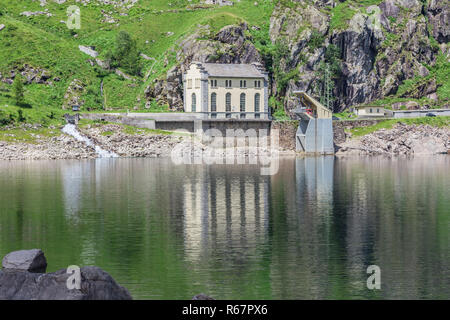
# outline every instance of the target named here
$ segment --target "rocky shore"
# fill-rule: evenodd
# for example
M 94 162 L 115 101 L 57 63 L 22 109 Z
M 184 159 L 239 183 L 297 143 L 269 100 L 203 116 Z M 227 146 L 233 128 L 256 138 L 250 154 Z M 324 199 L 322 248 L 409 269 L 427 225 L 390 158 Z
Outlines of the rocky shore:
M 390 129 L 381 129 L 358 138 L 347 138 L 343 143 L 336 143 L 337 152 L 336 156 L 357 155 L 424 155 L 447 154 L 450 149 L 450 130 L 447 128 L 439 128 L 426 125 L 408 125 L 399 123 Z
M 335 131 L 336 156 L 363 155 L 422 155 L 445 154 L 450 150 L 450 131 L 448 127 L 439 128 L 426 125 L 408 125 L 399 123 L 390 129 L 381 129 L 360 137 L 353 137 L 348 131 L 341 128 Z M 185 155 L 194 149 L 203 151 L 208 150 L 207 146 L 202 144 L 198 141 L 190 139 L 185 135 L 154 130 L 142 129 L 111 123 L 96 123 L 82 125 L 77 128 L 81 134 L 103 149 L 115 153 L 121 157 L 145 157 L 149 158 L 164 157 L 170 157 L 172 152 L 176 148 Z M 42 160 L 65 159 L 94 159 L 99 157 L 94 148 L 89 146 L 69 135 L 62 133 L 59 128 L 55 128 L 51 134 L 40 134 L 36 127 L 20 127 L 16 131 L 23 131 L 34 138 L 26 140 L 15 139 L 14 133 L 9 133 L 8 129 L 2 131 L 0 138 L 0 160 Z M 292 129 L 280 131 L 280 154 L 295 154 L 295 128 L 291 125 Z M 291 143 L 284 141 L 288 139 Z M 216 156 L 221 154 L 216 152 Z
M 76 140 L 72 137 L 61 133 L 58 135 L 52 136 L 38 135 L 31 141 L 0 141 L 0 160 L 42 160 L 65 159 L 92 159 L 96 157 L 95 150 Z M 26 132 L 30 128 L 19 128 Z M 14 136 L 13 132 L 10 134 L 6 133 L 6 135 Z
M 162 132 L 149 132 L 149 130 L 134 128 L 131 133 L 125 129 L 122 125 L 116 124 L 98 124 L 94 125 L 89 125 L 79 128 L 80 132 L 91 140 L 97 145 L 101 146 L 103 149 L 114 152 L 122 157 L 147 157 L 151 158 L 158 157 L 169 157 L 171 152 L 174 147 L 183 141 L 183 136 L 179 135 L 173 135 Z

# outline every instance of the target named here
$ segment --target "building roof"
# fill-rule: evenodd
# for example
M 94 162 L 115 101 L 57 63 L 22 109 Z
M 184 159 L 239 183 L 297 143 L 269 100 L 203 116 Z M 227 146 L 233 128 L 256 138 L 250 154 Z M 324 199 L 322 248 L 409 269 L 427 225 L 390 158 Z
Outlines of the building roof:
M 264 78 L 265 76 L 264 71 L 260 70 L 256 65 L 252 64 L 229 64 L 207 63 L 198 63 L 203 67 L 210 77 L 245 78 Z

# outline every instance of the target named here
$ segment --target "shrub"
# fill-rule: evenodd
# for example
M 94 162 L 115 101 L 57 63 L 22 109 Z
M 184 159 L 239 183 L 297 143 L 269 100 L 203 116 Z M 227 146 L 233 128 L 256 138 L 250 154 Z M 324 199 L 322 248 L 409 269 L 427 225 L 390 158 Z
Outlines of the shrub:
M 24 97 L 24 93 L 23 82 L 22 77 L 19 75 L 17 75 L 14 80 L 13 85 L 13 89 L 15 100 L 17 105 L 23 105 L 25 101 Z

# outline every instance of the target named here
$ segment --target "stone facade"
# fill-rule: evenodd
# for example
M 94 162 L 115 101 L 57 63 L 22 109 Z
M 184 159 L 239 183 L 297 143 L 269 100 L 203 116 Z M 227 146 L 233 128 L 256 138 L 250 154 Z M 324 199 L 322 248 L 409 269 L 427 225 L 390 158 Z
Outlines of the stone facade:
M 221 64 L 193 62 L 183 76 L 184 98 L 184 112 L 201 113 L 204 118 L 265 119 L 269 119 L 268 100 L 268 74 L 260 64 Z

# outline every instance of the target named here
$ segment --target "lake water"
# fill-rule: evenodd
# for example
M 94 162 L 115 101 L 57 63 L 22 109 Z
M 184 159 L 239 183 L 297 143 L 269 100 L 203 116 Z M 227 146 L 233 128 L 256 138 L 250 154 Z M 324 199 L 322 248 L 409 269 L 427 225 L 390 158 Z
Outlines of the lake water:
M 332 157 L 282 159 L 278 175 L 261 177 L 258 166 L 244 165 L 173 165 L 168 159 L 104 159 L 80 161 L 18 161 L 0 162 L 0 256 L 18 249 L 41 248 L 47 256 L 49 273 L 72 265 L 96 265 L 107 271 L 122 285 L 128 288 L 135 299 L 189 299 L 196 294 L 204 293 L 219 299 L 300 299 L 425 298 L 450 299 L 450 156 L 424 158 L 360 158 L 336 159 Z M 366 285 L 368 265 L 378 265 L 381 270 L 381 290 L 369 290 Z

